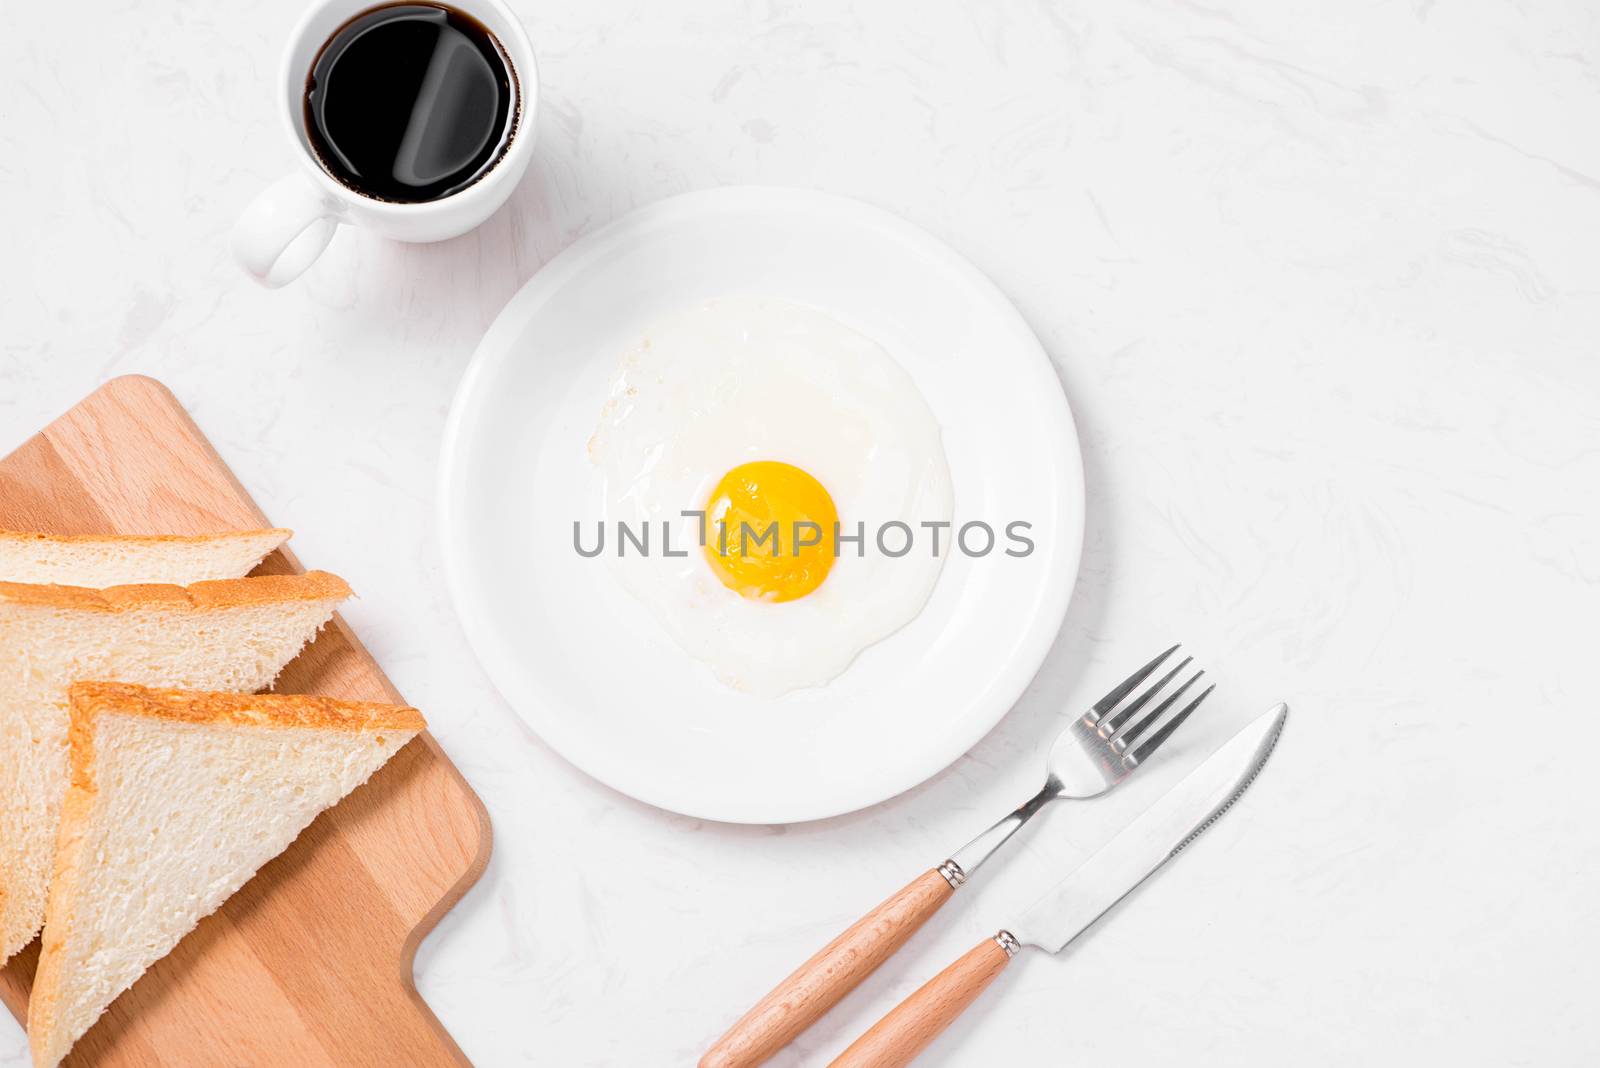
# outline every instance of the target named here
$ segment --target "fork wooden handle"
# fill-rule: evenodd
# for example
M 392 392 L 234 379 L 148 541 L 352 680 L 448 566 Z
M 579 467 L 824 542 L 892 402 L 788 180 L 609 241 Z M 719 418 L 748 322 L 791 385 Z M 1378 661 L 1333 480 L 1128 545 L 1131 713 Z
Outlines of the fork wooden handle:
M 900 1003 L 831 1063 L 830 1068 L 902 1068 L 913 1060 L 973 1002 L 1007 965 L 1012 954 L 1003 948 L 998 938 L 990 938 L 979 944 Z
M 913 933 L 949 899 L 954 889 L 938 868 L 930 870 L 871 911 L 798 968 L 734 1024 L 699 1061 L 699 1068 L 751 1068 L 764 1062 L 817 1020 L 902 946 Z

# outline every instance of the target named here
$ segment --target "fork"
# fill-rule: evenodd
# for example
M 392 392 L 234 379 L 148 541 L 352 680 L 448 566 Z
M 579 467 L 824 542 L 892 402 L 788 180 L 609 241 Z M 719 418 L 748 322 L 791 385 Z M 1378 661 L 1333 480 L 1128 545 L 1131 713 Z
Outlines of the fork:
M 1180 647 L 1176 644 L 1141 667 L 1060 732 L 1049 750 L 1046 783 L 1034 796 L 863 917 L 798 968 L 734 1024 L 702 1057 L 698 1068 L 753 1068 L 768 1059 L 816 1021 L 903 945 L 998 849 L 1047 804 L 1058 799 L 1087 800 L 1103 795 L 1121 783 L 1162 746 L 1215 688 L 1210 685 L 1170 717 L 1166 715 L 1205 672 L 1198 669 L 1145 714 L 1137 718 L 1194 659 L 1187 656 L 1130 701 L 1130 696 L 1165 664 Z

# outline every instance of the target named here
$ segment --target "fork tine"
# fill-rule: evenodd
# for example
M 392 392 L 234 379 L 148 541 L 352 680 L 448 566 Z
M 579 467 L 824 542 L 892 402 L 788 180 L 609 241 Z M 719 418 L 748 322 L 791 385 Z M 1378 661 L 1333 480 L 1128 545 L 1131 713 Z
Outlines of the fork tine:
M 1112 735 L 1110 742 L 1120 742 L 1125 746 L 1131 746 L 1135 740 L 1156 723 L 1163 715 L 1205 672 L 1202 668 L 1182 684 L 1171 694 L 1164 699 L 1152 712 L 1134 724 L 1125 725 L 1123 729 Z
M 1216 687 L 1212 684 L 1146 742 L 1133 754 L 1134 763 L 1139 763 L 1151 756 L 1177 729 L 1183 722 Z
M 1114 735 L 1131 717 L 1139 711 L 1153 698 L 1185 667 L 1193 661 L 1193 657 L 1189 655 L 1123 709 L 1113 714 L 1104 721 Z
M 1180 643 L 1169 648 L 1137 671 L 1125 681 L 1117 686 L 1092 707 L 1096 715 L 1102 715 L 1114 708 L 1131 692 L 1146 679 L 1174 652 L 1180 647 Z

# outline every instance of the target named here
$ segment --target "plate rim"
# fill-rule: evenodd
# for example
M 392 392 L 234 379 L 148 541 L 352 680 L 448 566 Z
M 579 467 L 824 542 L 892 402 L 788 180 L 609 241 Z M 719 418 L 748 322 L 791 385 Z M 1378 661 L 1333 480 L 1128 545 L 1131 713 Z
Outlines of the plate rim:
M 826 819 L 873 807 L 917 787 L 955 763 L 1002 722 L 1035 679 L 1064 622 L 1081 564 L 1087 505 L 1082 452 L 1071 407 L 1053 361 L 1023 314 L 998 285 L 951 245 L 894 212 L 847 196 L 797 186 L 730 185 L 668 196 L 633 209 L 573 241 L 538 268 L 506 302 L 478 342 L 453 395 L 441 439 L 436 480 L 436 530 L 450 602 L 473 655 L 501 698 L 523 723 L 566 762 L 611 789 L 662 810 L 708 821 L 745 825 L 780 825 Z M 464 575 L 461 520 L 457 515 L 466 416 L 492 370 L 510 357 L 514 346 L 498 341 L 499 335 L 518 333 L 568 280 L 621 236 L 674 218 L 739 207 L 820 211 L 884 232 L 955 273 L 966 287 L 1016 321 L 1038 359 L 1034 365 L 1052 387 L 1044 392 L 1059 430 L 1057 459 L 1074 484 L 1061 486 L 1058 501 L 1078 500 L 1077 521 L 1061 524 L 1054 563 L 1041 584 L 1045 593 L 1010 658 L 985 686 L 994 711 L 972 718 L 966 730 L 949 730 L 947 743 L 894 782 L 855 790 L 824 805 L 770 805 L 758 812 L 718 811 L 649 789 L 641 790 L 597 771 L 586 747 L 513 699 L 505 682 L 509 669 L 486 654 L 485 621 L 473 611 Z

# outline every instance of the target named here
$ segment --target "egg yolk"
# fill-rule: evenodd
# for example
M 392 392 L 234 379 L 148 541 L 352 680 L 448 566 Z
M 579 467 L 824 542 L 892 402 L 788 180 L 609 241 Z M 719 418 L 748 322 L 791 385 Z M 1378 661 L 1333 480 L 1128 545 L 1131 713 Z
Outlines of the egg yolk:
M 819 481 L 803 469 L 779 461 L 757 461 L 739 465 L 726 473 L 712 492 L 706 506 L 707 532 L 705 551 L 712 570 L 726 587 L 746 598 L 774 602 L 792 601 L 810 594 L 822 584 L 834 563 L 838 514 L 831 496 Z

